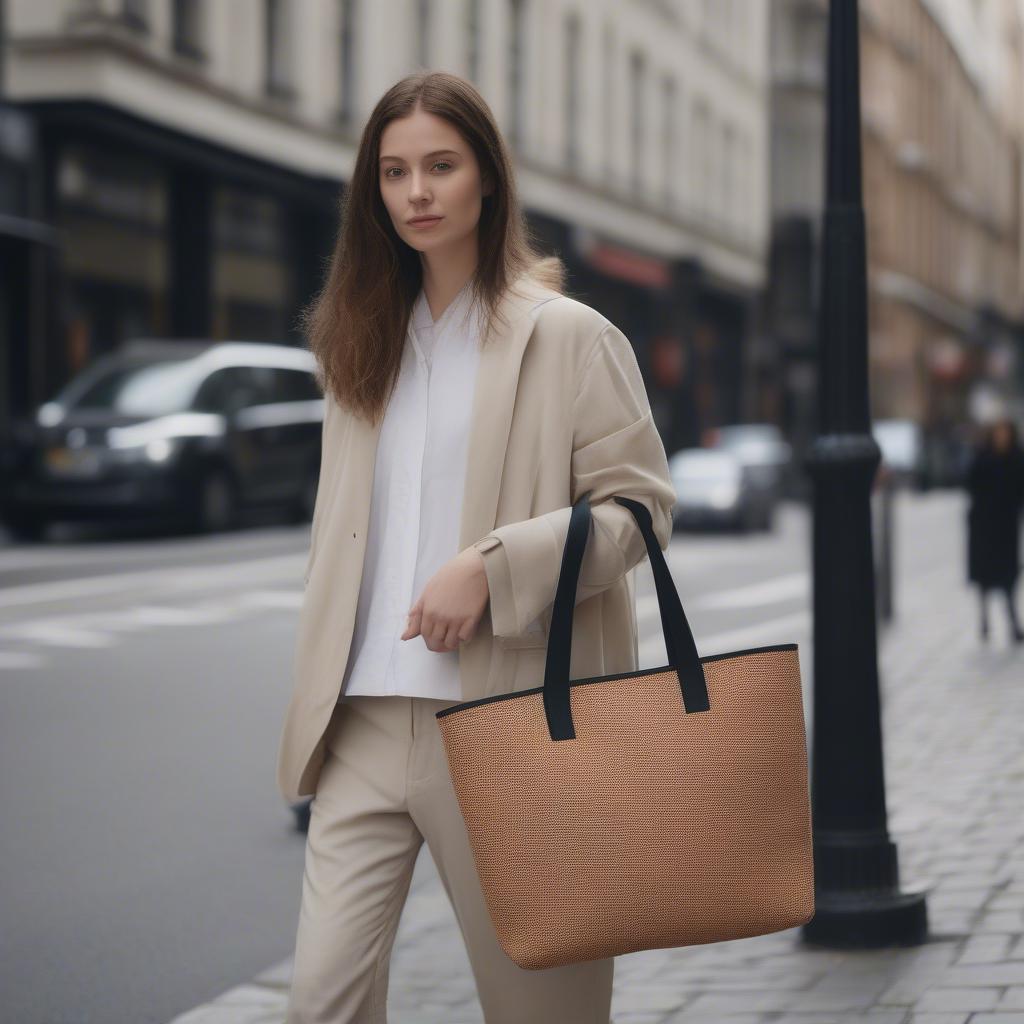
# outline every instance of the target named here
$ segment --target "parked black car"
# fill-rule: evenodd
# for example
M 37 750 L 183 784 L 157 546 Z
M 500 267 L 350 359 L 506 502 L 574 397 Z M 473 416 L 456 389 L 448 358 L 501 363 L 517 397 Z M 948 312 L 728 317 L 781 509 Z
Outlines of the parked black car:
M 201 532 L 232 528 L 243 508 L 270 504 L 286 506 L 295 522 L 312 518 L 319 473 L 323 396 L 314 375 L 315 359 L 307 349 L 269 343 L 139 340 L 98 358 L 37 410 L 34 421 L 18 421 L 0 449 L 0 520 L 18 538 L 40 538 L 50 522 L 167 517 Z

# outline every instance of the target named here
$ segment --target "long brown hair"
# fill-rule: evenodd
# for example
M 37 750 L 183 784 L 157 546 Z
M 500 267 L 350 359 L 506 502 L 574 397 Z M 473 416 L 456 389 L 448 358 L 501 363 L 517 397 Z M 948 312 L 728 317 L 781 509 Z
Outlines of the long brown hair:
M 558 256 L 543 256 L 535 246 L 517 198 L 511 159 L 487 103 L 471 83 L 461 77 L 444 72 L 428 71 L 408 75 L 392 86 L 377 103 L 363 131 L 351 179 L 339 202 L 340 222 L 327 276 L 320 292 L 301 312 L 301 325 L 316 358 L 319 384 L 342 405 L 374 422 L 383 413 L 399 371 L 409 317 L 423 281 L 420 254 L 405 243 L 395 231 L 379 190 L 378 167 L 381 134 L 392 120 L 412 114 L 417 106 L 450 122 L 474 150 L 483 183 L 494 182 L 493 192 L 483 196 L 478 226 L 479 258 L 471 291 L 483 308 L 488 338 L 504 291 L 524 274 L 557 291 L 565 291 L 565 267 Z

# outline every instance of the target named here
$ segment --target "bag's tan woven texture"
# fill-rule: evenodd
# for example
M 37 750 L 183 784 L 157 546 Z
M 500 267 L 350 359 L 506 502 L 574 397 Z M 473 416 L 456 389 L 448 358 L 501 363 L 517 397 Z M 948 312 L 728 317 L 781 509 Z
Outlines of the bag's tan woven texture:
M 806 744 L 796 644 L 748 652 L 702 659 L 712 711 L 685 715 L 677 675 L 671 670 L 571 684 L 571 705 L 578 738 L 553 744 L 548 734 L 541 690 L 525 691 L 437 718 L 485 896 L 501 947 L 520 967 L 541 968 L 642 950 L 733 939 L 805 924 L 815 912 Z
M 454 704 L 436 716 L 486 902 L 502 949 L 522 968 L 539 969 L 644 950 L 728 940 L 791 928 L 808 922 L 815 911 L 812 829 L 805 730 L 797 643 L 785 643 L 700 657 L 653 527 L 649 510 L 635 499 L 615 496 L 637 518 L 652 563 L 669 665 L 575 681 L 569 677 L 574 599 L 591 523 L 587 494 L 575 503 L 560 569 L 542 687 Z

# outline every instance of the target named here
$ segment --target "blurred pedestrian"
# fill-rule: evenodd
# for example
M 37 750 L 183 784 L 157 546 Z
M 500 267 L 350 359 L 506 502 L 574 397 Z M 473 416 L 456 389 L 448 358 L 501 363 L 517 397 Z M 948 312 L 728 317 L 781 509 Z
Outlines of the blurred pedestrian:
M 975 450 L 968 466 L 966 484 L 970 500 L 968 515 L 968 579 L 979 586 L 981 638 L 987 639 L 989 634 L 988 595 L 991 590 L 1001 590 L 1005 599 L 1013 640 L 1018 643 L 1024 640 L 1024 635 L 1015 605 L 1015 592 L 1020 566 L 1020 550 L 1019 537 L 1021 514 L 1024 507 L 1024 457 L 1016 424 L 1010 417 L 1003 417 L 986 426 L 981 442 Z

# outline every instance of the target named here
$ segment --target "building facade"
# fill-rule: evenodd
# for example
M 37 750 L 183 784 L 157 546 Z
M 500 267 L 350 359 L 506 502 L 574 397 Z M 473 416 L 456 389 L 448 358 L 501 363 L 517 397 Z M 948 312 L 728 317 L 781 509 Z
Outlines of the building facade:
M 46 235 L 16 241 L 14 255 L 26 284 L 9 287 L 0 337 L 9 378 L 0 420 L 47 397 L 78 367 L 131 335 L 299 341 L 297 314 L 317 289 L 334 237 L 338 206 L 366 117 L 382 93 L 403 74 L 425 67 L 454 71 L 476 82 L 514 150 L 519 188 L 534 234 L 570 266 L 570 291 L 620 324 L 634 342 L 669 449 L 696 442 L 705 428 L 742 417 L 754 398 L 746 347 L 756 332 L 767 241 L 766 9 L 734 0 L 594 0 L 302 0 L 5 0 L 0 98 L 33 132 L 31 164 L 35 194 L 19 199 L 18 218 Z
M 895 5 L 867 0 L 863 4 L 863 99 L 865 188 L 872 198 L 868 208 L 873 363 L 872 386 L 876 410 L 886 415 L 918 419 L 934 437 L 945 438 L 970 419 L 972 389 L 994 370 L 990 355 L 1021 327 L 1020 248 L 1021 137 L 1002 118 L 996 102 L 985 91 L 929 4 L 923 2 Z M 994 30 L 978 44 L 993 56 L 1000 51 L 1000 33 Z
M 998 392 L 1004 409 L 1012 412 L 1024 389 L 1024 286 L 1022 282 L 1022 82 L 1021 46 L 1024 6 L 1019 0 L 981 0 L 967 5 L 956 0 L 860 0 L 860 51 L 863 179 L 868 248 L 870 390 L 873 417 L 912 419 L 923 426 L 938 478 L 948 477 L 972 425 L 988 406 L 978 398 Z M 784 407 L 794 420 L 794 433 L 807 437 L 813 427 L 813 361 L 817 342 L 815 317 L 822 202 L 827 5 L 825 0 L 775 0 L 772 30 L 772 246 L 769 321 L 778 345 Z

